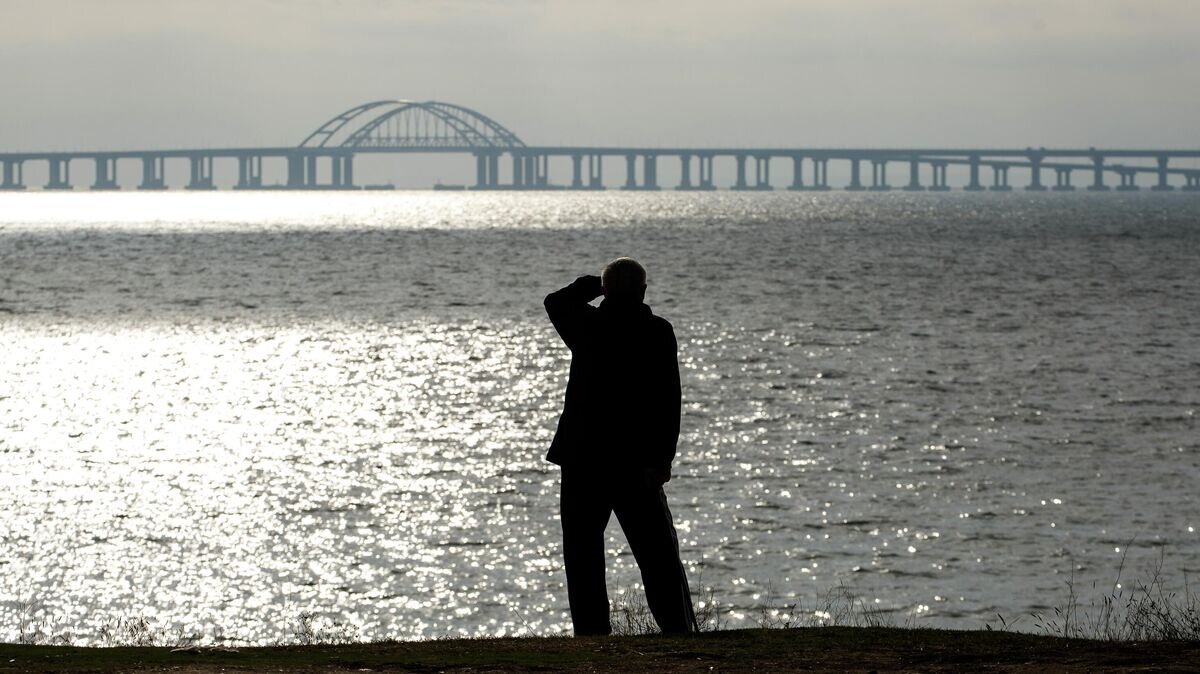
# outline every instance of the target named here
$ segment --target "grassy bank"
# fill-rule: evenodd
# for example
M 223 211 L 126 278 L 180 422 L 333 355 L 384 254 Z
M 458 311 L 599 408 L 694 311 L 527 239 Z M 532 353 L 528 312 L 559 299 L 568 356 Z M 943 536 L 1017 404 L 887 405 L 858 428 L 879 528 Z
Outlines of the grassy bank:
M 964 671 L 1127 671 L 1131 669 L 1162 671 L 1196 671 L 1200 666 L 1200 642 L 1103 642 L 994 631 L 960 631 L 884 628 L 823 627 L 819 628 L 719 631 L 684 637 L 638 636 L 599 638 L 526 638 L 424 641 L 315 646 L 287 646 L 230 650 L 135 647 L 91 648 L 60 646 L 0 645 L 0 671 L 81 672 L 151 671 L 202 672 L 235 671 L 522 671 L 529 670 L 698 672 L 779 671 L 869 671 L 914 670 L 939 672 Z

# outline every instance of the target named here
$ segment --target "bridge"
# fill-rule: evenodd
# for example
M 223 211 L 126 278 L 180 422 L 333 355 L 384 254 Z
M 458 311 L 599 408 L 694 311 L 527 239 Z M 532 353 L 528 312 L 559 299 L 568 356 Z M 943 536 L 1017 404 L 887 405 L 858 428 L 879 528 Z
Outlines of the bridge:
M 529 146 L 510 130 L 484 114 L 459 105 L 436 101 L 378 100 L 355 106 L 325 121 L 296 146 L 158 150 L 0 153 L 0 190 L 25 190 L 24 167 L 33 161 L 47 164 L 45 190 L 70 190 L 72 162 L 94 162 L 93 190 L 119 190 L 118 169 L 122 162 L 141 166 L 140 190 L 166 190 L 165 162 L 185 162 L 190 170 L 186 190 L 216 190 L 213 175 L 214 161 L 235 162 L 238 176 L 234 189 L 354 190 L 354 159 L 361 154 L 448 153 L 472 155 L 476 168 L 473 190 L 603 189 L 603 161 L 624 162 L 625 190 L 659 190 L 658 169 L 661 160 L 679 162 L 678 190 L 714 190 L 714 162 L 731 162 L 736 177 L 730 190 L 772 190 L 772 165 L 790 165 L 789 191 L 825 191 L 833 189 L 828 176 L 829 162 L 841 162 L 850 176 L 844 190 L 891 190 L 887 172 L 894 165 L 907 169 L 907 181 L 896 187 L 909 191 L 949 191 L 948 166 L 966 168 L 965 191 L 1010 191 L 1009 169 L 1028 170 L 1027 191 L 1074 191 L 1074 176 L 1084 174 L 1090 192 L 1114 189 L 1106 180 L 1115 177 L 1117 191 L 1141 190 L 1138 178 L 1148 177 L 1151 189 L 1200 191 L 1200 169 L 1194 166 L 1200 150 L 1064 148 L 781 148 L 546 146 Z M 263 162 L 279 162 L 286 168 L 286 182 L 274 185 L 263 184 Z M 570 180 L 554 184 L 550 179 L 550 158 L 570 161 Z M 868 164 L 872 175 L 867 183 L 863 170 Z M 1043 181 L 1053 171 L 1053 186 Z M 1193 167 L 1179 165 L 1182 160 L 1192 160 Z

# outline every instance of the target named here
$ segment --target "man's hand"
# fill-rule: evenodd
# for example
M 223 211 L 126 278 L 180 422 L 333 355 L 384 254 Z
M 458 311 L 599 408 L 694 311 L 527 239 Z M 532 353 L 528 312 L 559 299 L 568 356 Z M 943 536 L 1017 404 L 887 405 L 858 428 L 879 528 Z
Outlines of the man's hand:
M 586 293 L 589 298 L 589 301 L 603 294 L 602 277 L 591 275 L 584 275 L 575 280 L 575 284 L 579 285 L 581 291 Z

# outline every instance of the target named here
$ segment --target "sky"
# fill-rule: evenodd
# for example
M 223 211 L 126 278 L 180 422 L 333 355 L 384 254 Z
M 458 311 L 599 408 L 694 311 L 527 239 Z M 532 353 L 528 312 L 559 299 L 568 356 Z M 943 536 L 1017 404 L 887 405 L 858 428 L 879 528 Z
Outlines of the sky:
M 478 109 L 509 127 L 530 144 L 852 146 L 1200 146 L 1200 3 L 1195 0 L 694 0 L 690 2 L 483 0 L 0 0 L 0 151 L 296 144 L 324 120 L 363 101 L 388 98 L 449 101 Z

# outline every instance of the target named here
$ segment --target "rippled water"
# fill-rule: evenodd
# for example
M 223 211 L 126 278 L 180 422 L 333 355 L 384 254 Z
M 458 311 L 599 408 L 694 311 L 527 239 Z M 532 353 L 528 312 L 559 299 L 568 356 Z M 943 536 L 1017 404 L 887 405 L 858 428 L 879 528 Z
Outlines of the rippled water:
M 668 485 L 690 577 L 730 607 L 733 626 L 754 624 L 760 606 L 813 601 L 842 583 L 874 606 L 931 626 L 978 627 L 999 612 L 1010 618 L 1063 603 L 1068 575 L 1111 583 L 1124 553 L 1129 575 L 1166 551 L 1165 574 L 1177 585 L 1200 568 L 1197 409 L 1200 399 L 1200 200 L 1191 195 L 509 194 L 40 194 L 0 195 L 0 508 L 0 638 L 15 639 L 23 601 L 82 642 L 115 616 L 142 616 L 219 638 L 266 642 L 284 636 L 301 611 L 354 624 L 366 638 L 561 632 L 568 628 L 556 513 L 557 471 L 542 460 L 559 409 L 568 356 L 543 316 L 542 296 L 621 253 L 639 257 L 651 271 L 649 303 L 674 323 L 680 340 L 685 406 L 676 478 Z M 610 590 L 636 590 L 636 569 L 613 523 Z

